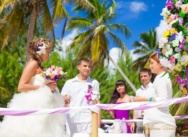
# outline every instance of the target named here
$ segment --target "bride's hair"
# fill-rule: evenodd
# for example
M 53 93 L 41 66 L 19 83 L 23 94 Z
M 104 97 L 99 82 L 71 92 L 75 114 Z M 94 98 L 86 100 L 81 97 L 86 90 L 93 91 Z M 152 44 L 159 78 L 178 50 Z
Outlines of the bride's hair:
M 43 38 L 35 37 L 29 44 L 29 46 L 27 50 L 30 55 L 30 59 L 31 58 L 37 61 L 39 66 L 41 67 L 41 63 L 42 61 L 39 54 L 37 53 L 39 45 L 40 46 L 43 42 L 46 46 L 46 48 L 51 48 L 52 46 L 52 42 L 51 44 L 50 40 Z

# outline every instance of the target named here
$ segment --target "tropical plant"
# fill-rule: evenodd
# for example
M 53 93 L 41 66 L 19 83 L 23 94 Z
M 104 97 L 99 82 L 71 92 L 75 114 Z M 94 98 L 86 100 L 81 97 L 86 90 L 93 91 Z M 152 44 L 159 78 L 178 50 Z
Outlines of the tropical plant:
M 61 21 L 64 17 L 68 17 L 69 16 L 64 6 L 65 0 L 19 0 L 15 1 L 9 0 L 4 0 L 6 1 L 1 1 L 0 9 L 0 13 L 3 13 L 3 18 L 1 19 L 0 28 L 0 36 L 2 36 L 0 40 L 0 42 L 1 48 L 5 46 L 9 42 L 11 41 L 11 44 L 16 45 L 17 39 L 19 36 L 25 34 L 27 31 L 27 48 L 29 43 L 33 38 L 34 34 L 36 30 L 36 23 L 42 24 L 41 25 L 44 30 L 45 34 L 47 34 L 49 38 L 51 38 L 54 43 L 55 39 L 54 28 L 54 23 L 57 23 Z M 91 7 L 93 8 L 91 4 L 86 0 L 76 0 L 74 2 L 82 6 L 87 7 Z M 26 52 L 27 58 L 28 60 L 28 55 Z M 70 0 L 70 3 L 74 1 Z
M 95 12 L 92 12 L 87 10 L 83 11 L 86 13 L 86 17 L 79 17 L 79 16 L 71 18 L 66 28 L 67 30 L 71 30 L 77 28 L 78 28 L 83 31 L 77 35 L 69 46 L 68 50 L 73 48 L 77 49 L 78 53 L 75 58 L 77 59 L 81 57 L 87 57 L 91 59 L 92 60 L 92 64 L 94 67 L 97 63 L 98 64 L 97 66 L 101 67 L 101 68 L 105 66 L 104 61 L 107 60 L 107 61 L 111 60 L 121 73 L 129 84 L 130 84 L 134 91 L 136 91 L 136 89 L 129 79 L 125 76 L 112 59 L 109 55 L 109 46 L 113 41 L 113 45 L 119 47 L 125 51 L 126 51 L 126 47 L 122 40 L 112 31 L 114 31 L 118 32 L 119 31 L 127 38 L 130 34 L 130 30 L 123 24 L 113 24 L 112 21 L 115 17 L 115 12 L 116 4 L 114 0 L 108 1 L 106 1 L 102 3 L 98 0 L 92 0 L 90 1 L 95 8 Z M 78 6 L 74 8 L 79 11 L 80 7 Z
M 156 35 L 156 31 L 153 29 L 148 32 L 141 33 L 140 36 L 141 41 L 135 41 L 132 46 L 136 48 L 133 53 L 133 54 L 137 54 L 142 56 L 137 59 L 136 59 L 132 67 L 134 71 L 141 70 L 139 69 L 146 67 L 144 66 L 148 67 L 148 66 L 147 62 L 151 54 L 152 54 L 156 51 L 158 44 Z
M 139 88 L 141 84 L 139 80 L 139 74 L 138 72 L 134 72 L 132 69 L 132 66 L 134 62 L 129 52 L 125 54 L 124 54 L 121 56 L 120 57 L 118 63 L 118 65 L 126 76 L 130 79 L 130 81 L 134 82 L 134 84 L 137 89 Z M 115 70 L 115 72 L 114 76 L 116 80 L 121 79 L 123 79 L 122 75 L 117 71 L 119 70 Z M 128 86 L 127 93 L 130 95 L 135 95 L 133 88 L 132 90 L 131 88 L 128 84 L 127 82 L 127 88 Z

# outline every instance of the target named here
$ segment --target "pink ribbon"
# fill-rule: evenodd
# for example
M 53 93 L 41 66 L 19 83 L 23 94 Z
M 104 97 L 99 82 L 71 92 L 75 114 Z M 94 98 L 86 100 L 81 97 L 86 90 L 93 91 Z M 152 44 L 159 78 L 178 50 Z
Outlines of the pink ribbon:
M 11 109 L 9 108 L 0 108 L 0 115 L 17 116 L 33 115 L 46 114 L 52 114 L 61 113 L 63 114 L 72 112 L 76 111 L 75 112 L 81 111 L 86 109 L 90 110 L 91 108 L 96 109 L 94 108 L 99 109 L 99 108 L 101 109 L 108 110 L 112 109 L 117 110 L 143 110 L 156 107 L 167 107 L 173 104 L 176 104 L 188 101 L 188 96 L 184 96 L 186 97 L 176 98 L 166 99 L 166 100 L 155 102 L 134 102 L 118 104 L 98 104 L 90 106 L 78 107 L 65 107 L 53 109 L 32 110 Z

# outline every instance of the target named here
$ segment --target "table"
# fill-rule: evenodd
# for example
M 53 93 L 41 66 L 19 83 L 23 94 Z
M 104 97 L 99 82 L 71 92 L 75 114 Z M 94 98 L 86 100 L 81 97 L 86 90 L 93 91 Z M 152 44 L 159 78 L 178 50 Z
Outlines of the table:
M 97 137 L 145 137 L 145 135 L 143 134 L 125 134 L 121 133 L 123 134 L 109 133 L 99 133 L 99 136 Z M 72 136 L 75 137 L 88 137 L 90 136 L 86 133 L 76 133 Z

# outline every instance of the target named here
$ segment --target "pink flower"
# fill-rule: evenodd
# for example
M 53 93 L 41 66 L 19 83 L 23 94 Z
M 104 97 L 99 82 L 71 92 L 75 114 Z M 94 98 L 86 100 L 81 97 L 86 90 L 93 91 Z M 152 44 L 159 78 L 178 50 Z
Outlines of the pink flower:
M 171 64 L 174 64 L 176 59 L 174 56 L 171 56 L 170 61 Z

